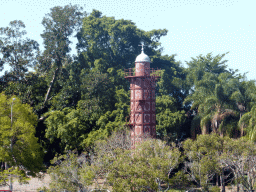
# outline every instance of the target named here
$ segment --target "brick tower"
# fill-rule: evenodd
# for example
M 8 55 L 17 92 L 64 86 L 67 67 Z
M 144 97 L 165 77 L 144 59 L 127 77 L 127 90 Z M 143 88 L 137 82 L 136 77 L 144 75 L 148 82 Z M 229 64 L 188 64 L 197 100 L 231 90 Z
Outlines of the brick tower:
M 141 142 L 143 138 L 150 136 L 150 137 L 155 138 L 156 136 L 156 125 L 155 102 L 155 90 L 156 82 L 160 77 L 160 70 L 155 70 L 149 66 L 151 62 L 150 59 L 144 52 L 143 45 L 142 45 L 142 51 L 140 55 L 138 55 L 135 61 L 135 69 L 133 68 L 125 69 L 125 78 L 129 80 L 131 93 L 130 98 L 130 112 L 129 125 L 131 129 L 131 136 L 132 148 L 134 148 L 136 143 Z

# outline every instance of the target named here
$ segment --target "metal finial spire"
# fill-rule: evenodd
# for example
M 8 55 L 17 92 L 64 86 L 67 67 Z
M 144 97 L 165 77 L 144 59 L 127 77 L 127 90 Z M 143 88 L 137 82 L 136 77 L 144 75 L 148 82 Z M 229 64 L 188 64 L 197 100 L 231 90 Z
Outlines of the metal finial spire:
M 138 46 L 142 46 L 142 47 L 141 51 L 142 49 L 142 53 L 144 53 L 144 47 L 143 46 L 146 46 L 142 44 Z

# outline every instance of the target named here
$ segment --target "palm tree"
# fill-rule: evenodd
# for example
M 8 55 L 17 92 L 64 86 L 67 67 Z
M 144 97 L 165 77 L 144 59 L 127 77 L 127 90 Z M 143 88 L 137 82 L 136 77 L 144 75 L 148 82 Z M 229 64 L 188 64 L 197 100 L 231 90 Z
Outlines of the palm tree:
M 225 130 L 225 126 L 227 118 L 231 116 L 234 117 L 238 116 L 236 111 L 235 111 L 231 100 L 229 100 L 229 96 L 224 94 L 224 92 L 223 88 L 220 84 L 216 84 L 214 92 L 215 93 L 211 95 L 207 97 L 206 96 L 205 102 L 201 103 L 203 104 L 199 106 L 199 111 L 201 111 L 203 117 L 202 118 L 201 123 L 202 129 L 203 127 L 202 133 L 206 133 L 210 131 L 204 130 L 207 126 L 207 124 L 211 123 L 211 128 L 213 132 L 218 133 L 222 136 L 227 130 Z
M 233 128 L 229 126 L 226 126 L 232 118 L 237 118 L 238 114 L 236 109 L 236 105 L 235 101 L 231 99 L 231 95 L 237 89 L 236 85 L 238 80 L 233 77 L 230 73 L 223 73 L 217 76 L 217 75 L 206 73 L 202 80 L 198 81 L 195 88 L 195 92 L 187 98 L 186 98 L 185 102 L 189 101 L 193 101 L 191 109 L 198 107 L 198 114 L 201 118 L 200 125 L 202 130 L 202 134 L 207 134 L 211 132 L 219 133 L 222 137 L 227 131 L 232 132 L 231 130 L 226 130 L 226 128 Z
M 244 128 L 245 133 L 245 137 L 249 140 L 254 141 L 256 141 L 256 105 L 254 105 L 251 110 L 251 111 L 248 112 L 244 114 L 241 118 L 238 123 L 239 126 L 243 126 Z
M 239 84 L 239 86 L 238 90 L 233 93 L 231 97 L 232 99 L 236 101 L 237 107 L 240 114 L 240 121 L 242 117 L 246 112 L 250 111 L 255 103 L 256 99 L 256 90 L 255 81 L 253 80 L 250 81 L 244 81 Z M 244 121 L 241 121 L 239 124 L 240 131 L 241 133 L 241 137 L 244 136 L 244 131 L 245 125 Z

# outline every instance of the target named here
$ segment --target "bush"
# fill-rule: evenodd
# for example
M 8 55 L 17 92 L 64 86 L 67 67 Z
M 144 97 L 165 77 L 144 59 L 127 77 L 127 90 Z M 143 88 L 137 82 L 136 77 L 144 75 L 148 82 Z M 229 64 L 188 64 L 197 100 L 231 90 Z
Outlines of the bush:
M 212 192 L 220 192 L 220 188 L 218 186 L 214 186 L 210 188 L 209 191 Z

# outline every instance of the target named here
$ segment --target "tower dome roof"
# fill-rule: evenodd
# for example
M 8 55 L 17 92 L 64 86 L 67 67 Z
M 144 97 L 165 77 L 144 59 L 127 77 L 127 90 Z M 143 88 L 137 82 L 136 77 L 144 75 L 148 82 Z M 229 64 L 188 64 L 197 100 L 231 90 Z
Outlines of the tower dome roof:
M 148 54 L 147 56 L 144 52 L 143 46 L 142 45 L 142 50 L 141 54 L 137 56 L 135 62 L 147 62 L 151 63 L 151 61 L 149 57 L 148 58 Z

